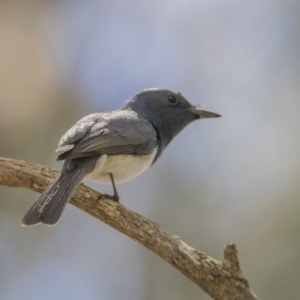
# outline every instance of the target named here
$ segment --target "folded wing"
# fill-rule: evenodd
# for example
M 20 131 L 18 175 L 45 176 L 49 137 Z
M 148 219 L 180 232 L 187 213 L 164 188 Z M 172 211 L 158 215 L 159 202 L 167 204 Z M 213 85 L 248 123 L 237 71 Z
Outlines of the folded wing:
M 156 132 L 150 122 L 131 111 L 123 110 L 125 111 L 117 111 L 109 113 L 98 113 L 87 116 L 78 121 L 75 125 L 64 134 L 60 141 L 56 151 L 58 155 L 56 159 L 60 160 L 91 156 L 95 156 L 103 154 L 117 154 L 146 155 L 151 153 L 157 146 L 157 139 Z

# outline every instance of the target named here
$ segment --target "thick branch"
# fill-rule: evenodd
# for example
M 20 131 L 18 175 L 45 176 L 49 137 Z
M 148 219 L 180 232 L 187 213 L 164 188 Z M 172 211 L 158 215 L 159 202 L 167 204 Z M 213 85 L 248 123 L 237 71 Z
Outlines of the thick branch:
M 223 300 L 251 300 L 258 299 L 256 295 L 252 292 L 247 281 L 243 276 L 242 272 L 239 265 L 236 248 L 234 244 L 228 243 L 225 249 L 223 262 L 218 261 L 191 247 L 176 237 L 167 232 L 157 224 L 130 210 L 121 204 L 108 200 L 101 200 L 98 204 L 97 199 L 101 194 L 81 184 L 72 198 L 70 203 L 121 232 L 158 255 L 177 269 L 200 287 L 214 299 Z M 38 192 L 42 192 L 58 172 L 46 167 L 16 160 L 0 158 L 0 185 L 5 185 L 15 187 L 24 187 Z

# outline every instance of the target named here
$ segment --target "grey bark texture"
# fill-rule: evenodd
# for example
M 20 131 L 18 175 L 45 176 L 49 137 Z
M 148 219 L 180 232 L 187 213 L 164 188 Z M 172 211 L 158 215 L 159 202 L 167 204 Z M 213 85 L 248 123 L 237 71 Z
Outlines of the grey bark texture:
M 105 199 L 96 201 L 101 194 L 81 184 L 76 191 L 71 200 L 70 203 L 94 217 L 102 221 L 155 253 L 182 273 L 201 288 L 214 299 L 219 300 L 257 300 L 258 298 L 250 288 L 248 281 L 245 279 L 240 268 L 235 244 L 227 243 L 224 252 L 224 257 L 223 261 L 219 261 L 189 246 L 178 237 L 167 232 L 156 223 L 125 207 L 121 204 L 110 200 Z M 50 168 L 22 161 L 5 158 L 0 158 L 0 185 L 4 185 L 14 187 L 21 187 L 33 190 L 38 192 L 42 192 L 58 173 Z

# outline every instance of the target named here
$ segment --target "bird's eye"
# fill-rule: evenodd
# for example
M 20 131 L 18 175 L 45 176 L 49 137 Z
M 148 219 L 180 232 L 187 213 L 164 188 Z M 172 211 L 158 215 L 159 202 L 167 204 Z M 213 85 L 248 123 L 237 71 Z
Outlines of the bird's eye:
M 168 102 L 174 104 L 175 104 L 177 100 L 175 96 L 171 95 L 169 95 L 168 98 Z

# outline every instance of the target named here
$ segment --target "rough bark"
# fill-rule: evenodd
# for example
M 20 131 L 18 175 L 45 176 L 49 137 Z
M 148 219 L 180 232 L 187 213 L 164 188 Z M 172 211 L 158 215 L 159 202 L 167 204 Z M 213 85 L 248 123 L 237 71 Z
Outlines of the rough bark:
M 228 243 L 224 251 L 224 257 L 223 261 L 219 261 L 191 247 L 177 237 L 167 232 L 156 223 L 125 207 L 121 204 L 113 201 L 104 199 L 100 201 L 96 201 L 101 194 L 81 184 L 69 202 L 87 213 L 121 232 L 158 255 L 177 269 L 201 288 L 214 299 L 223 300 L 251 300 L 258 299 L 249 286 L 248 281 L 244 278 L 239 265 L 236 246 L 232 243 Z M 42 192 L 55 176 L 58 172 L 46 167 L 21 161 L 10 159 L 0 157 L 0 185 L 27 188 L 38 192 Z

